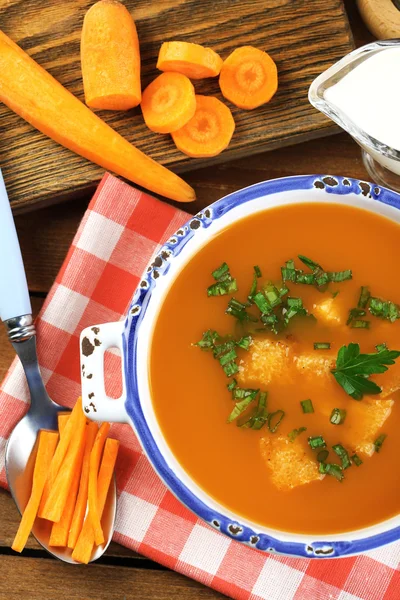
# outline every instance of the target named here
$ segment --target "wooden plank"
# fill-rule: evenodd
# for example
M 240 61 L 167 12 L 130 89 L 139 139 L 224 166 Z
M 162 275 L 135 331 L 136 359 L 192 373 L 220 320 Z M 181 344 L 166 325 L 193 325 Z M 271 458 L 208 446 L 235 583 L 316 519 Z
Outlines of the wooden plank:
M 61 563 L 52 559 L 26 558 L 15 556 L 1 556 L 0 585 L 0 600 L 18 600 L 25 598 L 36 600 L 63 598 L 70 600 L 131 600 L 135 599 L 146 600 L 169 600 L 173 598 L 177 600 L 214 600 L 226 598 L 217 592 L 183 576 L 171 571 L 155 571 L 147 569 L 127 568 L 94 563 L 93 565 L 79 567 Z
M 193 213 L 225 195 L 246 186 L 268 179 L 296 174 L 323 173 L 340 174 L 364 179 L 368 176 L 362 163 L 360 149 L 346 133 L 321 140 L 310 141 L 300 147 L 294 146 L 258 155 L 248 159 L 244 158 L 228 163 L 191 172 L 187 178 L 198 192 L 198 200 L 194 203 L 182 207 Z M 87 205 L 87 201 L 78 200 L 65 205 L 50 207 L 33 213 L 16 216 L 16 223 L 23 254 L 30 290 L 48 292 L 60 268 Z
M 145 127 L 139 108 L 128 112 L 100 112 L 102 117 L 141 149 L 170 167 L 182 171 L 282 146 L 338 131 L 336 126 L 307 102 L 307 90 L 314 77 L 353 48 L 353 41 L 342 0 L 254 0 L 247 2 L 240 0 L 172 0 L 150 3 L 146 0 L 126 0 L 125 4 L 131 11 L 137 23 L 142 53 L 142 82 L 145 87 L 157 74 L 155 67 L 159 47 L 164 40 L 173 39 L 206 43 L 225 57 L 237 46 L 249 44 L 268 50 L 277 62 L 280 75 L 279 91 L 270 103 L 253 111 L 244 111 L 231 106 L 236 122 L 236 132 L 229 149 L 218 157 L 209 161 L 189 159 L 177 150 L 169 137 L 152 133 Z M 0 160 L 12 203 L 18 209 L 54 203 L 86 190 L 101 178 L 102 169 L 51 142 L 4 106 L 0 106 L 0 123 L 1 133 Z M 80 67 L 79 44 L 83 16 L 93 0 L 66 0 L 62 3 L 52 0 L 45 3 L 40 0 L 0 0 L 0 22 L 3 30 L 78 97 L 83 98 Z M 221 96 L 217 79 L 196 82 L 197 92 Z

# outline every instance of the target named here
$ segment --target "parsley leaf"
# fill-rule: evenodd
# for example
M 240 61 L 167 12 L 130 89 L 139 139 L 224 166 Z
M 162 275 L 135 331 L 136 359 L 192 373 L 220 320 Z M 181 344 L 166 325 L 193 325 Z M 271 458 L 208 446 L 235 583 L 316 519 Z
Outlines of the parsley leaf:
M 351 343 L 347 346 L 342 346 L 338 353 L 336 363 L 336 368 L 331 371 L 337 381 L 350 396 L 357 400 L 361 400 L 364 394 L 379 394 L 382 390 L 378 385 L 368 379 L 369 375 L 383 373 L 389 368 L 385 365 L 393 365 L 395 360 L 400 356 L 400 351 L 390 350 L 386 348 L 382 348 L 376 352 L 367 354 L 361 354 L 359 344 Z

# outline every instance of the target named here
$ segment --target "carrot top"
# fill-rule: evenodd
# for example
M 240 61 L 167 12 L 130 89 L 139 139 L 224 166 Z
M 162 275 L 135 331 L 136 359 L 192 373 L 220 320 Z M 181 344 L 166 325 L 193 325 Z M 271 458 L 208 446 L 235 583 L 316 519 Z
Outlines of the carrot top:
M 162 71 L 171 71 L 181 73 L 192 79 L 199 79 L 211 77 L 216 77 L 220 72 L 223 61 L 219 55 L 211 49 L 198 44 L 176 41 L 163 43 L 160 49 L 157 64 L 157 68 Z
M 223 96 L 237 106 L 243 109 L 253 109 L 267 102 L 272 98 L 276 91 L 278 86 L 278 78 L 276 65 L 272 58 L 265 52 L 251 46 L 244 46 L 234 50 L 225 61 L 221 69 L 219 81 L 220 86 Z

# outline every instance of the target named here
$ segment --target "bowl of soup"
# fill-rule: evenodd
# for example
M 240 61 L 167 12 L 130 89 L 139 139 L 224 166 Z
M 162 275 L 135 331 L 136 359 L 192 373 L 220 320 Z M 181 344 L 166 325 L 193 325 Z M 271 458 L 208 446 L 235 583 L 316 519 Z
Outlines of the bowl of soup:
M 309 558 L 339 557 L 375 548 L 400 538 L 400 434 L 400 282 L 397 275 L 400 240 L 400 195 L 387 189 L 348 177 L 311 175 L 285 178 L 257 184 L 221 199 L 194 216 L 165 243 L 144 274 L 124 321 L 88 327 L 81 334 L 82 403 L 89 418 L 130 423 L 154 468 L 176 497 L 214 529 L 259 550 Z M 107 398 L 104 386 L 104 351 L 112 346 L 121 349 L 124 392 L 119 400 Z

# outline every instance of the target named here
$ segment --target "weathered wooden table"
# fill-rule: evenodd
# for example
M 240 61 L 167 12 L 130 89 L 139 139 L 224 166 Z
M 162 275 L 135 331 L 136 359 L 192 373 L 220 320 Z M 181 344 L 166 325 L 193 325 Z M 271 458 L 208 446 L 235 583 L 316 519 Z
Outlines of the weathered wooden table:
M 0 600 L 40 599 L 119 600 L 137 598 L 141 600 L 200 599 L 222 598 L 222 595 L 113 543 L 100 561 L 87 567 L 75 567 L 60 563 L 46 554 L 33 539 L 29 540 L 27 548 L 20 557 L 9 549 L 18 524 L 19 514 L 8 493 L 0 489 Z M 197 189 L 198 199 L 192 210 L 196 211 L 226 194 L 259 181 L 296 174 L 320 173 L 345 175 L 357 178 L 369 178 L 362 164 L 359 147 L 345 133 L 326 138 L 193 172 L 184 177 Z M 22 248 L 34 313 L 38 312 L 63 261 L 89 200 L 80 200 L 16 217 L 16 224 Z M 373 39 L 362 24 L 353 0 L 345 1 L 356 44 L 360 45 Z M 0 379 L 4 376 L 13 357 L 13 350 L 6 340 L 3 328 L 0 328 Z

